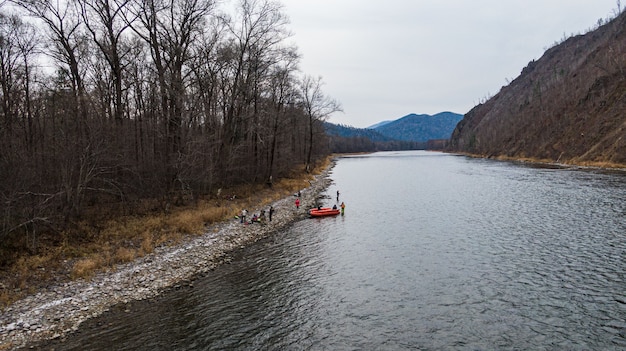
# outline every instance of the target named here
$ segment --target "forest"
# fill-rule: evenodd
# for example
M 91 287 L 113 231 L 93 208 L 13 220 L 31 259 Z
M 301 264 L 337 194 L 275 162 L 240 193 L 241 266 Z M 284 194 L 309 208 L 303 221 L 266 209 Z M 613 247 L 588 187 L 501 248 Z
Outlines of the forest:
M 324 94 L 322 78 L 300 72 L 298 48 L 288 40 L 292 35 L 280 3 L 267 0 L 240 0 L 226 3 L 213 0 L 15 0 L 0 4 L 0 245 L 22 238 L 34 240 L 41 231 L 60 232 L 82 217 L 88 207 L 125 209 L 129 213 L 138 202 L 148 199 L 154 200 L 162 211 L 179 202 L 190 202 L 201 196 L 218 194 L 220 190 L 242 184 L 269 183 L 299 168 L 304 172 L 329 152 L 322 122 L 331 114 L 341 110 L 340 103 Z

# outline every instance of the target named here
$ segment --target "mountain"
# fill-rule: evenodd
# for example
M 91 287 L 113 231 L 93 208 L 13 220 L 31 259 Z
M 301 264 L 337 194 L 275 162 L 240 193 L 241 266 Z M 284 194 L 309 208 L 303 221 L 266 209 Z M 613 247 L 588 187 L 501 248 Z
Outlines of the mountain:
M 391 120 L 385 120 L 387 121 L 382 121 L 375 124 L 371 126 L 367 127 L 367 129 L 375 129 L 382 126 L 387 124 L 393 121 Z
M 378 126 L 372 129 L 383 135 L 393 139 L 405 141 L 424 142 L 436 139 L 449 139 L 458 122 L 464 117 L 462 115 L 450 112 L 442 112 L 434 115 L 420 114 L 422 115 L 410 114 L 399 119 Z
M 455 129 L 450 141 L 449 151 L 465 152 L 487 157 L 524 158 L 553 162 L 615 166 L 626 166 L 626 13 L 622 13 L 614 19 L 583 35 L 574 36 L 547 50 L 539 60 L 530 62 L 510 84 L 502 88 L 496 95 L 469 111 Z
M 374 130 L 366 128 L 357 128 L 349 126 L 333 124 L 334 123 L 324 122 L 324 127 L 329 140 L 330 152 L 337 153 L 372 152 L 377 151 L 405 150 L 424 149 L 427 145 L 423 143 L 395 140 Z
M 349 126 L 336 124 L 325 122 L 324 125 L 327 134 L 333 136 L 337 136 L 347 138 L 352 138 L 359 137 L 366 138 L 372 141 L 376 142 L 380 141 L 384 142 L 393 140 L 393 138 L 387 137 L 376 131 L 371 129 L 365 128 L 357 128 Z
M 330 151 L 338 153 L 383 151 L 396 150 L 433 149 L 442 149 L 445 143 L 441 141 L 449 138 L 457 123 L 461 120 L 463 116 L 452 112 L 443 112 L 432 116 L 411 114 L 393 121 L 384 121 L 367 128 L 358 128 L 324 122 L 324 127 L 329 138 Z

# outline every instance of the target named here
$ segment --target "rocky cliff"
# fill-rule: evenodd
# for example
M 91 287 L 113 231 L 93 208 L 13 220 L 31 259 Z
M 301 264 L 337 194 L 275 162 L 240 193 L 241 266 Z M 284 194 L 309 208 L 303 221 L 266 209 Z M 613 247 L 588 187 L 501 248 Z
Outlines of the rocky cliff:
M 464 152 L 490 157 L 528 158 L 555 162 L 626 166 L 626 12 L 585 35 L 574 36 L 547 50 L 539 60 L 530 62 L 516 79 L 494 96 L 467 113 L 454 130 L 450 142 L 450 151 Z

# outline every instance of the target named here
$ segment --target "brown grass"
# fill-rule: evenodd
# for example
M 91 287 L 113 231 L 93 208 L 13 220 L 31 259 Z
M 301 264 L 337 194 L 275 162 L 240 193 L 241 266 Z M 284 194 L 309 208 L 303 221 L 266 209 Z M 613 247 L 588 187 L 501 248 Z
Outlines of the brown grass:
M 484 158 L 490 158 L 505 161 L 515 161 L 539 164 L 558 164 L 577 166 L 594 168 L 615 169 L 626 169 L 626 164 L 615 163 L 606 161 L 583 161 L 576 159 L 561 160 L 557 163 L 557 161 L 549 159 L 545 159 L 529 157 L 517 157 L 501 155 L 492 156 L 462 152 L 455 152 L 469 157 Z
M 145 231 L 142 235 L 142 237 L 140 249 L 138 253 L 138 256 L 142 257 L 153 252 L 155 246 L 153 236 L 151 232 Z
M 81 259 L 75 263 L 73 267 L 71 272 L 71 276 L 73 279 L 82 278 L 86 279 L 90 278 L 94 275 L 96 271 L 102 267 L 102 259 L 96 255 L 87 258 Z
M 40 254 L 22 254 L 12 266 L 0 270 L 0 308 L 6 307 L 23 296 L 48 286 L 53 282 L 60 282 L 68 279 L 90 279 L 98 272 L 109 269 L 114 269 L 117 264 L 126 263 L 153 252 L 156 247 L 163 245 L 174 245 L 192 236 L 204 233 L 207 225 L 232 218 L 243 208 L 250 208 L 267 205 L 309 186 L 314 174 L 318 174 L 329 166 L 331 157 L 316 165 L 311 175 L 296 170 L 289 177 L 276 180 L 271 189 L 264 184 L 246 185 L 225 191 L 226 194 L 237 194 L 237 199 L 231 200 L 209 198 L 199 199 L 195 204 L 171 208 L 168 213 L 157 213 L 146 211 L 144 215 L 120 216 L 106 219 L 96 208 L 88 212 L 97 214 L 97 218 L 90 218 L 77 223 L 71 232 L 60 233 L 61 240 L 55 245 L 51 245 L 39 249 Z
M 134 249 L 130 248 L 123 247 L 119 247 L 116 251 L 114 258 L 114 262 L 119 263 L 125 263 L 130 262 L 134 260 L 136 256 L 136 252 Z
M 607 161 L 576 161 L 571 164 L 573 164 L 585 167 L 597 168 L 614 169 L 626 169 L 626 165 L 625 164 L 615 163 Z

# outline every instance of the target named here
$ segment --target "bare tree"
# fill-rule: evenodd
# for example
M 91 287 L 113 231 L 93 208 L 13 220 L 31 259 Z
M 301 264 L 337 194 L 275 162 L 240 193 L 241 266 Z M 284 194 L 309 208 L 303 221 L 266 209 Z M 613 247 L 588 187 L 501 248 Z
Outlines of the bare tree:
M 24 95 L 24 84 L 26 80 L 27 62 L 24 62 L 24 54 L 27 58 L 28 53 L 21 50 L 22 46 L 27 51 L 28 32 L 27 25 L 23 23 L 17 15 L 7 15 L 0 13 L 0 70 L 1 106 L 3 118 L 3 128 L 7 133 L 8 137 L 13 131 L 13 127 L 18 121 L 19 107 Z
M 269 83 L 269 105 L 270 114 L 274 116 L 269 120 L 270 128 L 270 135 L 271 141 L 268 153 L 269 161 L 267 176 L 269 180 L 273 176 L 278 143 L 279 137 L 279 133 L 287 126 L 288 120 L 286 115 L 287 106 L 294 104 L 297 98 L 297 90 L 295 74 L 299 60 L 299 56 L 294 48 L 290 50 L 285 50 L 282 61 L 273 68 Z
M 281 11 L 282 7 L 279 3 L 266 0 L 240 0 L 237 15 L 234 20 L 227 18 L 223 19 L 230 35 L 222 47 L 221 52 L 223 58 L 229 62 L 224 89 L 223 128 L 223 147 L 219 154 L 222 164 L 221 169 L 226 173 L 232 170 L 232 166 L 244 163 L 253 165 L 258 168 L 260 139 L 257 133 L 260 123 L 258 109 L 261 84 L 265 83 L 270 67 L 275 63 L 278 57 L 277 53 L 280 49 L 278 45 L 290 34 L 286 29 L 287 19 Z M 249 158 L 245 157 L 247 152 L 251 153 Z M 236 158 L 238 152 L 243 159 Z M 252 170 L 253 176 L 258 173 Z
M 43 197 L 30 195 L 35 184 L 34 178 L 29 167 L 32 163 L 33 153 L 33 144 L 36 136 L 34 131 L 30 92 L 32 62 L 36 46 L 35 31 L 31 25 L 22 21 L 18 15 L 0 13 L 0 113 L 3 117 L 0 123 L 0 177 L 3 181 L 0 185 L 0 213 L 2 217 L 0 223 L 0 238 L 12 231 L 23 228 L 27 235 L 27 241 L 33 250 L 36 237 L 36 225 L 42 222 L 38 214 Z
M 129 12 L 132 18 L 127 18 L 127 22 L 138 36 L 147 44 L 150 50 L 153 66 L 156 73 L 160 98 L 160 105 L 161 125 L 165 139 L 164 148 L 159 152 L 165 156 L 164 188 L 167 194 L 177 184 L 187 188 L 182 175 L 187 172 L 181 168 L 189 164 L 185 161 L 185 142 L 184 138 L 186 121 L 190 120 L 187 111 L 193 110 L 186 106 L 187 98 L 187 86 L 191 70 L 194 48 L 199 42 L 202 34 L 205 29 L 208 17 L 212 14 L 215 4 L 214 0 L 134 0 Z
M 56 168 L 48 170 L 60 184 L 48 184 L 49 191 L 56 189 L 64 195 L 58 197 L 63 200 L 60 205 L 66 221 L 80 212 L 81 203 L 88 179 L 80 176 L 81 162 L 85 161 L 91 164 L 98 164 L 94 152 L 81 156 L 77 150 L 94 150 L 90 148 L 93 129 L 89 127 L 88 114 L 89 105 L 85 83 L 85 66 L 81 64 L 87 57 L 89 43 L 81 28 L 82 24 L 78 11 L 72 3 L 49 0 L 14 0 L 17 4 L 29 14 L 42 23 L 48 36 L 46 53 L 53 59 L 58 67 L 56 80 L 52 80 L 49 94 L 51 105 L 47 106 L 46 114 L 51 118 L 51 137 L 45 151 L 50 153 L 48 157 L 58 162 Z
M 123 73 L 124 65 L 123 61 L 130 49 L 128 46 L 123 47 L 123 34 L 129 26 L 129 23 L 123 20 L 129 18 L 125 14 L 126 8 L 130 0 L 82 0 L 77 2 L 80 7 L 83 21 L 93 40 L 105 59 L 109 67 L 111 79 L 114 87 L 113 94 L 113 113 L 114 119 L 118 124 L 122 123 L 124 113 L 123 98 Z
M 180 1 L 140 0 L 133 8 L 133 13 L 140 25 L 131 25 L 138 35 L 149 45 L 159 80 L 161 95 L 161 104 L 166 120 L 168 138 L 171 147 L 169 151 L 178 152 L 180 145 L 180 128 L 182 121 L 184 94 L 184 69 L 191 57 L 191 48 L 196 42 L 203 30 L 206 18 L 214 7 L 214 0 L 188 0 Z
M 311 162 L 314 143 L 314 124 L 323 121 L 329 117 L 333 113 L 343 111 L 339 102 L 329 97 L 325 96 L 322 90 L 322 77 L 315 78 L 305 74 L 300 84 L 301 101 L 302 107 L 308 119 L 308 146 L 306 160 L 306 169 L 309 170 Z
M 48 30 L 51 43 L 49 54 L 60 66 L 60 71 L 65 73 L 69 79 L 70 87 L 76 100 L 80 113 L 82 128 L 85 128 L 87 110 L 85 94 L 84 73 L 80 65 L 80 60 L 86 56 L 87 48 L 87 42 L 84 35 L 81 31 L 81 19 L 72 3 L 49 0 L 14 0 L 14 2 L 26 10 L 29 14 L 42 21 Z

